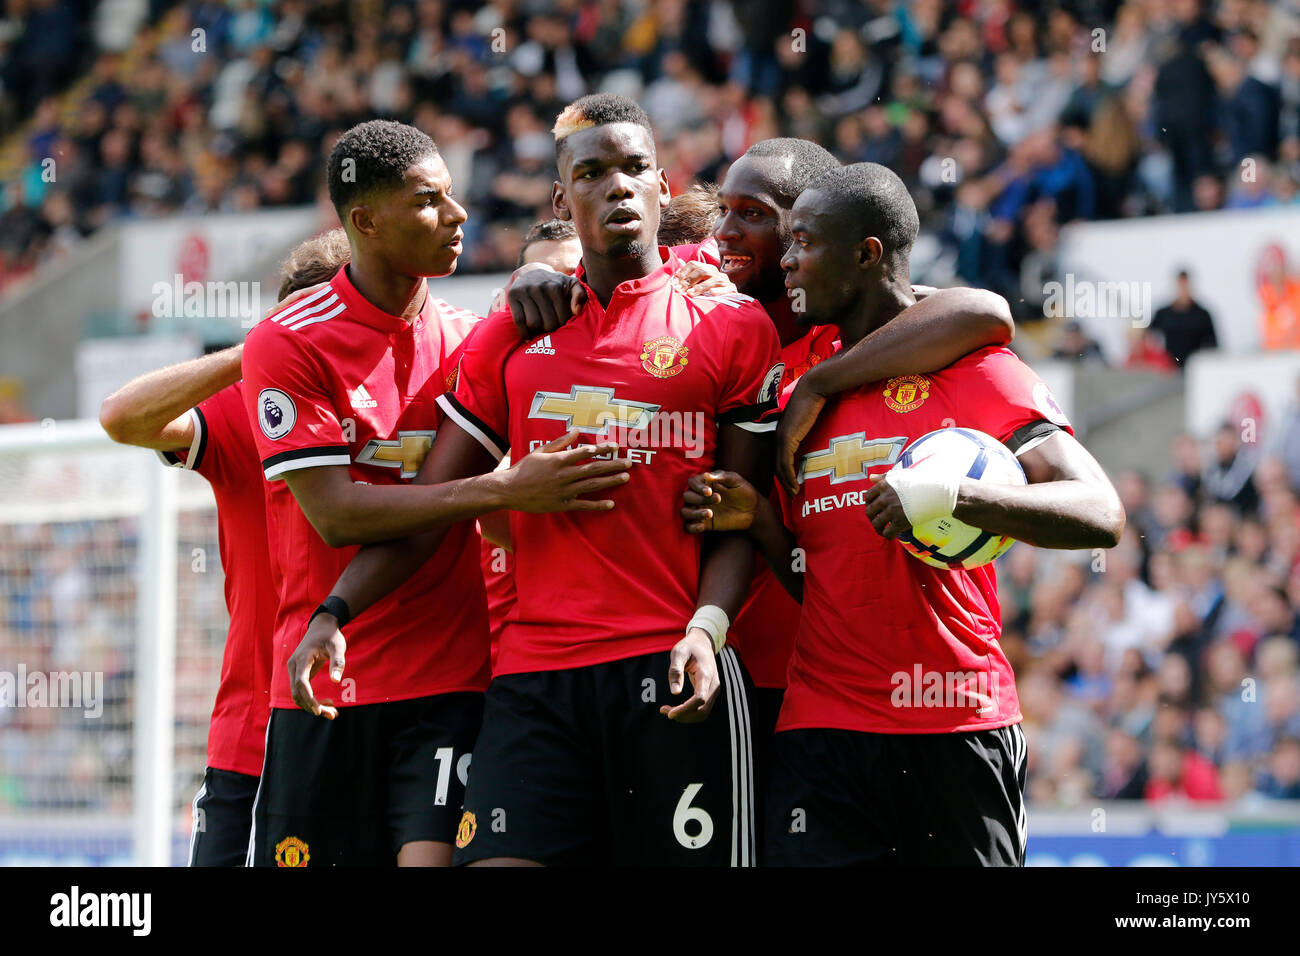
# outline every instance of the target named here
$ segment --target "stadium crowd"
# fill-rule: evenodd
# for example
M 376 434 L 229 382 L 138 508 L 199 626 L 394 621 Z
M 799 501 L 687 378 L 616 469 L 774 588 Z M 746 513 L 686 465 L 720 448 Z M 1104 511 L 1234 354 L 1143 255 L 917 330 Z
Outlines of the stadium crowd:
M 1058 230 L 1068 221 L 1295 202 L 1300 190 L 1300 9 L 1283 0 L 1083 0 L 1055 3 L 870 0 L 496 0 L 484 4 L 442 0 L 296 0 L 127 4 L 142 8 L 142 27 L 123 50 L 106 49 L 112 18 L 91 16 L 89 2 L 42 0 L 5 6 L 0 25 L 0 120 L 25 140 L 24 158 L 6 173 L 0 208 L 0 290 L 103 225 L 120 218 L 257 209 L 313 202 L 321 194 L 324 159 L 342 129 L 376 115 L 410 122 L 433 135 L 471 212 L 462 270 L 495 270 L 514 262 L 523 229 L 547 213 L 554 172 L 549 127 L 562 104 L 597 87 L 629 94 L 644 104 L 657 127 L 661 161 L 676 192 L 693 180 L 718 181 L 727 164 L 758 138 L 789 134 L 819 141 L 845 162 L 881 161 L 903 176 L 942 252 L 917 265 L 932 283 L 955 279 L 1001 291 L 1028 319 L 1040 315 L 1044 283 L 1054 276 Z
M 1004 624 L 1002 643 L 1016 670 L 1030 754 L 1028 798 L 1037 804 L 1073 807 L 1095 799 L 1226 801 L 1300 798 L 1300 503 L 1300 413 L 1292 412 L 1269 442 L 1243 441 L 1240 427 L 1225 424 L 1208 444 L 1182 434 L 1173 440 L 1174 472 L 1165 476 L 1129 472 L 1114 476 L 1129 517 L 1124 540 L 1113 552 L 1050 552 L 1019 546 L 1009 552 L 998 571 Z

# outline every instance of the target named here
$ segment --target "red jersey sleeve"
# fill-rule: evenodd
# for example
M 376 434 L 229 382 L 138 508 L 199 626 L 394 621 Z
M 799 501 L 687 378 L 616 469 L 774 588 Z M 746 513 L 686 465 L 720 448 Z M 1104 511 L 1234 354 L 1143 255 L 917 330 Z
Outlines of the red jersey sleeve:
M 777 406 L 785 366 L 780 361 L 780 341 L 770 319 L 759 304 L 748 297 L 718 296 L 725 302 L 715 307 L 729 310 L 735 308 L 735 315 L 726 315 L 723 354 L 724 369 L 717 409 L 718 424 L 734 423 L 751 431 L 766 432 L 776 428 L 776 419 L 771 416 Z
M 479 441 L 498 462 L 509 452 L 509 411 L 504 373 L 506 360 L 521 341 L 510 312 L 502 310 L 490 316 L 480 324 L 462 345 L 458 367 L 451 375 L 455 388 L 438 397 L 438 404 L 449 418 Z
M 961 361 L 970 380 L 969 391 L 963 384 L 963 391 L 970 396 L 979 428 L 1006 444 L 1014 454 L 1020 454 L 1059 429 L 1073 435 L 1072 427 L 1047 385 L 1018 357 L 1007 348 L 982 349 Z
M 318 356 L 302 336 L 271 322 L 262 322 L 247 335 L 243 358 L 244 400 L 266 480 L 280 479 L 289 471 L 305 468 L 351 464 L 350 451 L 326 383 L 328 378 Z

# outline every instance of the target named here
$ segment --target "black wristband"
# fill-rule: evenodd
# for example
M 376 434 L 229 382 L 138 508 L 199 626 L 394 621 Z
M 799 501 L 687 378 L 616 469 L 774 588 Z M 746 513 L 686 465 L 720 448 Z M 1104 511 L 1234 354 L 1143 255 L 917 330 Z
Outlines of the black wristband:
M 335 617 L 337 621 L 337 625 L 340 629 L 348 624 L 351 618 L 351 613 L 346 601 L 336 595 L 330 595 L 316 608 L 309 620 L 309 625 L 316 616 L 322 613 L 327 613 Z

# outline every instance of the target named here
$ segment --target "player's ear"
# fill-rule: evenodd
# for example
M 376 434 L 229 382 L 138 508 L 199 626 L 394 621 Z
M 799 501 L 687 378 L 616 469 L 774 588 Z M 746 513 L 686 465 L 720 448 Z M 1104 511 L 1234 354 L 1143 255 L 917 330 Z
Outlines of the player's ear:
M 361 235 L 372 236 L 377 232 L 377 225 L 373 209 L 369 205 L 359 204 L 351 208 L 348 213 L 348 218 L 356 232 Z
M 557 181 L 553 183 L 552 196 L 552 208 L 555 218 L 564 221 L 569 221 L 572 217 L 567 205 L 567 199 L 564 187 L 561 182 Z
M 665 209 L 669 206 L 672 196 L 665 169 L 659 168 L 658 173 L 660 187 L 659 200 L 659 205 L 661 209 Z
M 873 268 L 883 259 L 883 245 L 877 237 L 871 236 L 864 239 L 859 245 L 859 264 L 865 269 Z

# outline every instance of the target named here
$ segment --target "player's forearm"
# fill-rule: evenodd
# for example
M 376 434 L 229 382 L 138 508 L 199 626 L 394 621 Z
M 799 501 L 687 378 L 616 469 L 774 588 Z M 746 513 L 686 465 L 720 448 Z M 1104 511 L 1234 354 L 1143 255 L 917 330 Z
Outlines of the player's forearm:
M 744 533 L 722 533 L 707 536 L 703 543 L 704 553 L 701 567 L 698 606 L 714 605 L 720 608 L 733 620 L 743 606 L 749 587 L 754 565 L 755 545 Z
M 365 546 L 360 549 L 332 587 L 329 595 L 344 599 L 353 618 L 398 588 L 436 552 L 446 534 L 446 526 L 427 533 Z
M 965 479 L 959 486 L 954 518 L 994 534 L 1007 535 L 1034 546 L 1058 549 L 1111 548 L 1118 544 L 1125 525 L 1124 509 L 1113 489 L 1074 479 L 1036 483 L 1025 486 L 1003 486 Z
M 760 501 L 748 533 L 750 538 L 786 591 L 797 601 L 802 602 L 803 574 L 795 569 L 799 563 L 796 559 L 797 542 L 794 535 L 784 524 L 779 513 L 769 500 L 765 498 Z
M 943 368 L 975 349 L 1009 343 L 1014 335 L 1014 324 L 1007 301 L 995 293 L 980 289 L 959 288 L 935 291 L 906 309 L 893 319 L 838 355 L 813 367 L 804 376 L 818 394 L 828 396 L 897 375 L 929 372 Z
M 504 493 L 499 472 L 428 485 L 386 485 L 350 484 L 318 513 L 307 515 L 324 541 L 332 547 L 382 542 L 446 528 L 459 521 L 474 519 L 509 506 L 510 502 Z
M 242 344 L 207 356 L 160 369 L 135 378 L 106 398 L 101 405 L 100 424 L 115 442 L 173 451 L 175 444 L 159 440 L 167 426 L 190 409 L 241 378 L 241 363 L 243 348 Z

